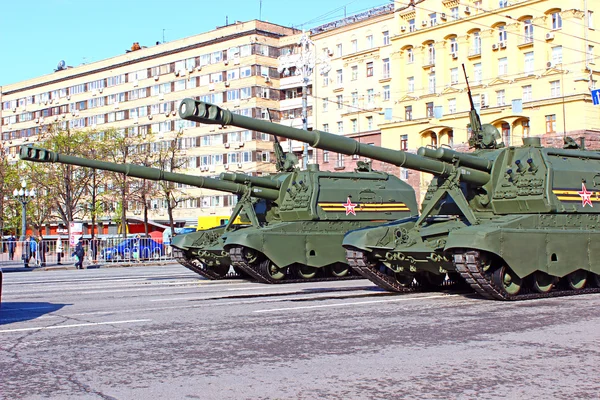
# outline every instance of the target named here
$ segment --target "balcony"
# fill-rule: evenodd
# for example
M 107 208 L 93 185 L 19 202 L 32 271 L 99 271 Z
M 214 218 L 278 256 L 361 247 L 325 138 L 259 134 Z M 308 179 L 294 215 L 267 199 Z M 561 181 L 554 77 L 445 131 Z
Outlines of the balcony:
M 479 57 L 481 56 L 481 48 L 480 46 L 477 46 L 469 48 L 468 57 L 469 59 Z

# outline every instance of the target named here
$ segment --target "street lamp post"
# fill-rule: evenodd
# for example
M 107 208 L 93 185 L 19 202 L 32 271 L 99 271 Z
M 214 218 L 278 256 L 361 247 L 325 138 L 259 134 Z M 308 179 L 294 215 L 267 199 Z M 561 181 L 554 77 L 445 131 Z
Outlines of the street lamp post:
M 36 196 L 35 189 L 31 189 L 31 191 L 25 188 L 27 184 L 24 179 L 21 183 L 21 189 L 17 190 L 16 188 L 13 192 L 13 197 L 19 201 L 22 205 L 22 229 L 20 239 L 20 241 L 25 241 L 27 225 L 26 218 L 26 207 L 29 202 Z

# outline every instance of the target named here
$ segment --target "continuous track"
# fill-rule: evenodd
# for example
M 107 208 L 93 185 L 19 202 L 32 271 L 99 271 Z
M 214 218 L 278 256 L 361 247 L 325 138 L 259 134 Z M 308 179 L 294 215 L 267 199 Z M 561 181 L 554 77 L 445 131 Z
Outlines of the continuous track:
M 484 271 L 484 264 L 480 251 L 468 250 L 454 252 L 454 263 L 456 270 L 475 291 L 488 299 L 505 300 L 513 300 L 511 301 L 576 295 L 600 292 L 600 288 L 585 288 L 577 290 L 565 289 L 558 284 L 550 291 L 546 293 L 539 293 L 532 290 L 531 288 L 523 287 L 519 293 L 515 295 L 508 294 L 493 280 L 490 272 Z
M 267 263 L 261 263 L 257 262 L 249 264 L 244 255 L 244 248 L 241 246 L 234 246 L 229 249 L 229 252 L 232 264 L 235 268 L 247 274 L 261 283 L 273 284 L 292 283 L 315 282 L 341 280 L 360 279 L 363 277 L 352 273 L 352 268 L 349 272 L 349 275 L 342 277 L 326 277 L 320 276 L 313 278 L 292 278 L 289 273 L 282 279 L 275 279 L 267 272 L 266 267 Z
M 207 279 L 212 280 L 226 279 L 237 278 L 241 278 L 241 275 L 235 272 L 235 269 L 233 272 L 229 272 L 225 275 L 220 275 L 215 272 L 209 268 L 203 263 L 199 260 L 191 258 L 186 257 L 182 251 L 173 248 L 175 260 L 185 267 Z

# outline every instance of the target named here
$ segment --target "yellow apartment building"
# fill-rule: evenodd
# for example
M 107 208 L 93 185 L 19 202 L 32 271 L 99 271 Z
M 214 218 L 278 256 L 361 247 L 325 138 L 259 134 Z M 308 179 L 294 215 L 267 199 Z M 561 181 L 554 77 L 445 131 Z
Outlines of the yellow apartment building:
M 384 123 L 387 109 L 387 117 L 391 117 L 393 104 L 392 95 L 393 80 L 399 79 L 400 68 L 396 68 L 396 77 L 392 71 L 394 50 L 391 41 L 394 31 L 395 17 L 393 4 L 389 4 L 311 29 L 311 38 L 315 44 L 316 60 L 315 73 L 313 77 L 313 119 L 315 129 L 351 137 L 364 143 L 380 145 L 381 132 L 380 127 Z M 318 150 L 316 160 L 323 170 L 353 171 L 359 158 L 355 157 Z M 373 162 L 374 169 L 389 171 L 396 168 L 379 162 Z
M 482 123 L 490 123 L 497 127 L 505 145 L 521 145 L 523 137 L 540 136 L 546 145 L 562 147 L 564 136 L 585 137 L 589 146 L 597 142 L 600 129 L 599 106 L 594 106 L 590 92 L 597 85 L 600 43 L 598 2 L 587 0 L 562 1 L 556 0 L 424 0 L 395 10 L 391 33 L 391 55 L 392 75 L 391 88 L 392 118 L 380 124 L 383 147 L 415 151 L 420 146 L 449 146 L 467 151 L 469 102 L 462 65 L 468 76 L 475 106 L 480 112 Z M 429 179 L 414 171 L 400 171 L 423 194 Z
M 298 30 L 255 20 L 247 22 L 237 22 L 205 33 L 179 40 L 147 47 L 137 46 L 113 58 L 74 67 L 61 63 L 55 72 L 29 80 L 3 86 L 0 91 L 0 136 L 15 162 L 19 145 L 38 141 L 50 125 L 55 125 L 61 128 L 101 130 L 111 127 L 124 130 L 129 135 L 142 135 L 157 148 L 161 142 L 170 140 L 180 131 L 184 131 L 180 146 L 186 169 L 181 172 L 204 176 L 216 176 L 227 170 L 258 174 L 273 172 L 275 167 L 271 161 L 272 138 L 264 134 L 232 127 L 221 128 L 213 125 L 202 125 L 180 120 L 177 114 L 178 103 L 184 98 L 191 97 L 227 107 L 236 113 L 256 118 L 269 119 L 267 109 L 274 110 L 271 116 L 276 121 L 280 120 L 279 108 L 280 96 L 278 61 L 282 38 L 297 34 Z M 200 215 L 229 215 L 236 198 L 226 193 L 190 187 L 181 187 L 187 200 L 175 209 L 175 221 L 194 223 Z M 151 220 L 166 221 L 165 203 L 158 198 L 152 200 Z M 128 218 L 135 219 L 142 206 L 131 202 L 127 209 Z

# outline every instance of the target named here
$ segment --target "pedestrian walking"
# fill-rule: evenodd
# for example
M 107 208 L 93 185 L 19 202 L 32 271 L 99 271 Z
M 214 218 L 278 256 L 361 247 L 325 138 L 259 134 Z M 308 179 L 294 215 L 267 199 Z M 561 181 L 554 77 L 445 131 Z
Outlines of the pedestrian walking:
M 8 244 L 7 244 L 9 256 L 9 260 L 14 260 L 14 256 L 16 248 L 16 239 L 13 233 L 8 239 Z
M 27 235 L 25 240 L 23 244 L 22 258 L 25 268 L 29 268 L 29 260 L 33 257 L 35 261 L 36 254 L 37 248 L 37 243 L 34 238 L 29 235 Z
M 134 261 L 137 263 L 142 262 L 140 261 L 141 255 L 141 238 L 139 234 L 137 234 L 134 239 L 133 245 L 133 249 L 132 253 Z
M 39 236 L 38 252 L 40 265 L 41 267 L 45 267 L 46 265 L 46 253 L 47 253 L 49 249 L 48 242 L 44 239 L 42 235 Z
M 76 261 L 75 265 L 77 269 L 83 269 L 83 263 L 85 255 L 85 251 L 82 237 L 80 237 L 78 242 L 76 245 L 74 252 L 72 253 L 72 257 L 76 257 Z
M 64 249 L 63 248 L 63 244 L 61 239 L 59 236 L 56 241 L 56 246 L 57 264 L 62 266 L 61 259 L 63 257 L 63 253 Z
M 99 242 L 97 238 L 95 237 L 93 237 L 90 242 L 91 261 L 94 263 L 97 263 L 97 257 L 99 245 Z

